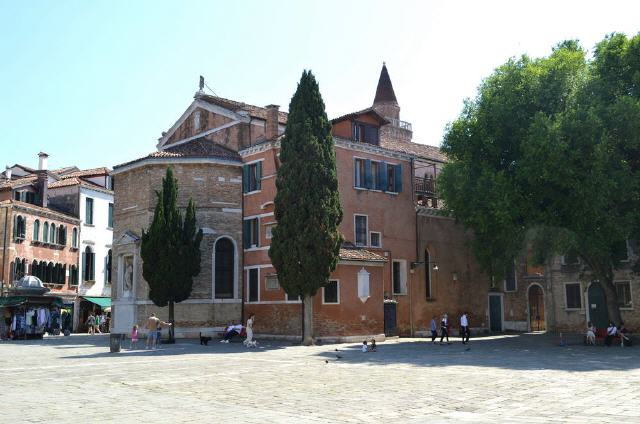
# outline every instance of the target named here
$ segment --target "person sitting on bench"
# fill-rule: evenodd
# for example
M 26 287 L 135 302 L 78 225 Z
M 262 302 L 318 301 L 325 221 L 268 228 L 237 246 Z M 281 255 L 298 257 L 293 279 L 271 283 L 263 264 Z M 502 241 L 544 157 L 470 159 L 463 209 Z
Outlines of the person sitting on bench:
M 243 328 L 242 324 L 235 324 L 237 325 L 230 324 L 226 329 L 222 339 L 221 342 L 225 343 L 229 343 L 231 339 L 235 336 L 240 334 L 241 333 Z
M 617 329 L 614 323 L 610 322 L 608 327 L 607 330 L 607 334 L 605 338 L 605 342 L 604 342 L 606 346 L 611 346 L 613 338 L 617 335 Z
M 631 347 L 632 344 L 630 335 L 630 331 L 625 327 L 624 322 L 620 322 L 620 327 L 618 330 L 618 334 L 620 335 L 621 341 L 621 347 Z

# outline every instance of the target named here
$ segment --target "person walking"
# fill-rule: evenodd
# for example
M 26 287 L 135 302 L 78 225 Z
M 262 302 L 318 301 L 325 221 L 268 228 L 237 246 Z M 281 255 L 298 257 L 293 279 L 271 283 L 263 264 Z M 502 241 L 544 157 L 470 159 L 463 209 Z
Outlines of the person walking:
M 448 314 L 444 313 L 441 320 L 441 333 L 440 344 L 443 344 L 443 341 L 446 336 L 447 344 L 450 344 L 449 340 L 448 329 L 449 322 L 448 321 Z
M 163 326 L 167 326 L 169 327 L 173 325 L 172 323 L 167 323 L 162 321 L 156 317 L 155 313 L 151 313 L 151 314 L 147 320 L 145 327 L 147 330 L 147 341 L 146 345 L 147 349 L 155 349 L 157 346 L 157 338 L 158 328 Z
M 95 327 L 96 319 L 92 312 L 90 312 L 86 322 L 86 324 L 88 327 L 88 334 L 93 335 L 95 334 Z
M 130 350 L 136 349 L 137 348 L 138 336 L 138 325 L 134 325 L 130 336 Z
M 437 343 L 436 342 L 437 334 L 437 325 L 436 316 L 434 315 L 430 323 L 431 339 L 433 344 Z
M 461 334 L 462 343 L 466 345 L 469 341 L 470 334 L 467 311 L 465 311 L 460 318 Z
M 95 318 L 94 334 L 96 331 L 98 334 L 102 334 L 100 327 L 102 323 L 101 319 L 102 319 L 101 315 L 96 315 Z
M 253 339 L 253 326 L 255 319 L 255 314 L 251 313 L 247 321 L 246 326 L 246 338 L 244 342 L 243 342 L 246 347 L 255 347 L 256 343 Z

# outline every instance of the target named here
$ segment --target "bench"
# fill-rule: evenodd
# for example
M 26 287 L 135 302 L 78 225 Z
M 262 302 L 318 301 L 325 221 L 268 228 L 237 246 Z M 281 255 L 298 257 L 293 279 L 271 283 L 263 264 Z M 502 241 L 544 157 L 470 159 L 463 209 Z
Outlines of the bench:
M 607 328 L 601 328 L 596 330 L 595 335 L 596 336 L 595 343 L 597 345 L 605 345 L 605 340 L 607 336 Z M 619 333 L 613 336 L 611 346 L 619 346 L 621 343 L 621 337 Z M 625 336 L 631 339 L 631 331 Z M 584 344 L 587 344 L 586 338 L 586 334 L 584 337 Z
M 246 329 L 243 327 L 240 333 L 232 338 L 231 340 L 232 342 L 235 340 L 239 342 L 246 338 Z M 219 332 L 218 335 L 219 339 L 223 339 L 224 337 L 225 331 L 221 331 L 223 332 Z

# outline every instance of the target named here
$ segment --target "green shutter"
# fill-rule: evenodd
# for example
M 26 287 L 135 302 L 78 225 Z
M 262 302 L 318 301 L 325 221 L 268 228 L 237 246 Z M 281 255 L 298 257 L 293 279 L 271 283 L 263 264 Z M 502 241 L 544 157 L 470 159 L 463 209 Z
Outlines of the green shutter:
M 86 276 L 87 262 L 86 264 L 87 258 L 86 252 L 83 252 L 82 255 L 82 277 L 83 281 L 85 281 L 87 280 Z
M 91 262 L 90 273 L 90 280 L 95 280 L 95 253 L 90 253 Z
M 256 190 L 261 190 L 262 167 L 262 161 L 260 161 L 255 164 L 256 166 Z
M 251 226 L 250 228 L 251 223 L 250 220 L 244 220 L 243 223 L 243 245 L 245 249 L 249 248 L 250 246 L 250 240 L 251 232 L 250 234 Z
M 243 165 L 243 171 L 242 169 L 243 174 L 242 178 L 243 184 L 243 193 L 247 193 L 249 190 L 249 166 L 247 165 Z
M 365 162 L 365 177 L 364 175 L 365 184 L 364 184 L 366 188 L 370 189 L 374 188 L 373 185 L 373 180 L 371 172 L 372 168 L 370 159 L 366 159 Z
M 379 169 L 379 180 L 380 188 L 383 192 L 387 190 L 388 179 L 386 178 L 388 177 L 387 170 L 387 163 L 385 162 L 380 162 Z
M 13 221 L 13 235 L 14 239 L 17 238 L 17 216 L 14 216 Z
M 394 191 L 398 193 L 402 192 L 402 164 L 398 164 L 394 166 L 395 170 L 394 171 L 394 177 L 395 184 Z
M 260 246 L 260 237 L 259 224 L 259 220 L 260 219 L 256 218 L 252 220 L 253 222 L 253 230 L 254 230 L 253 234 L 255 235 L 256 239 L 255 245 L 258 246 Z

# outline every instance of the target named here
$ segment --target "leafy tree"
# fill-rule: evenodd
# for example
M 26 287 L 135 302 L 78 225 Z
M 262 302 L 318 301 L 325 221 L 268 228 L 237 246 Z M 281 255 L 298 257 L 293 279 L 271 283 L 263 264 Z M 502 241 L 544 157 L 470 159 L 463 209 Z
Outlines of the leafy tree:
M 303 296 L 303 344 L 313 344 L 313 297 L 319 288 L 327 284 L 330 273 L 336 268 L 342 237 L 337 229 L 343 217 L 339 197 L 334 146 L 330 125 L 316 79 L 310 71 L 304 71 L 295 93 L 289 105 L 289 115 L 280 153 L 281 162 L 276 180 L 275 215 L 278 225 L 274 228 L 269 253 L 280 283 L 290 296 Z
M 630 39 L 615 33 L 598 44 L 593 60 L 587 62 L 584 52 L 574 40 L 557 45 L 549 57 L 533 60 L 526 57 L 509 61 L 483 82 L 476 99 L 466 103 L 463 114 L 447 130 L 443 148 L 452 160 L 441 174 L 442 195 L 452 214 L 475 232 L 474 250 L 484 269 L 497 277 L 521 250 L 525 241 L 533 245 L 537 257 L 542 260 L 556 254 L 574 251 L 588 267 L 585 275 L 603 283 L 610 318 L 619 323 L 620 315 L 613 277 L 625 247 L 625 240 L 637 234 L 639 225 L 640 102 L 640 36 Z
M 174 323 L 174 304 L 188 299 L 192 291 L 193 279 L 200 271 L 200 245 L 202 238 L 202 230 L 196 230 L 195 206 L 190 198 L 184 219 L 177 205 L 177 180 L 173 176 L 172 168 L 168 168 L 162 182 L 162 189 L 156 192 L 158 200 L 154 212 L 153 220 L 148 230 L 142 232 L 141 253 L 143 261 L 143 275 L 150 288 L 149 297 L 156 306 L 162 307 L 169 306 L 169 322 Z M 174 328 L 170 327 L 170 341 L 174 341 Z

